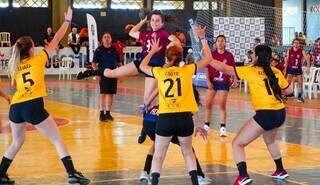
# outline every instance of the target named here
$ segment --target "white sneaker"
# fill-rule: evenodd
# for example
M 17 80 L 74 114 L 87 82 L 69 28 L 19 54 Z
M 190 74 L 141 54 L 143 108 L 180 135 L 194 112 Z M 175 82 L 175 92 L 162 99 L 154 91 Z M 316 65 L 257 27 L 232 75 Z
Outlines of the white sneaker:
M 210 128 L 208 125 L 204 124 L 204 128 L 207 132 L 208 130 L 209 132 Z
M 145 182 L 149 183 L 150 179 L 148 173 L 146 171 L 142 171 L 140 175 L 140 180 L 141 182 Z
M 220 130 L 220 137 L 227 137 L 227 134 L 226 127 L 221 127 Z
M 198 177 L 198 181 L 199 185 L 208 185 L 212 183 L 212 179 L 211 179 L 208 177 L 204 177 L 204 178 L 201 176 L 196 176 Z

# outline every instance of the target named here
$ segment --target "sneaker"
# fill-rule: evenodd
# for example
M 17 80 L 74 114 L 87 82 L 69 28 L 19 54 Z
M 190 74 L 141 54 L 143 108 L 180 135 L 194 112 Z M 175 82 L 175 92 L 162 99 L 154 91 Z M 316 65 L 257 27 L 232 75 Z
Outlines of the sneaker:
M 15 183 L 15 181 L 11 180 L 6 173 L 5 176 L 1 177 L 0 180 L 0 185 L 14 185 Z
M 88 69 L 87 70 L 83 72 L 79 72 L 77 76 L 78 81 L 79 80 L 93 76 L 95 76 L 99 75 L 98 72 L 98 70 Z
M 227 134 L 226 127 L 221 127 L 220 130 L 220 137 L 227 137 Z
M 107 120 L 113 121 L 114 119 L 111 115 L 110 113 L 107 113 L 104 115 L 106 119 Z
M 142 131 L 138 137 L 138 143 L 140 144 L 144 143 L 145 139 L 146 141 L 146 136 L 147 136 L 145 132 Z
M 149 183 L 150 182 L 150 178 L 147 172 L 146 171 L 142 171 L 140 175 L 140 181 L 142 182 Z
M 304 98 L 300 97 L 298 97 L 297 101 L 301 103 L 304 103 Z
M 288 173 L 284 170 L 280 171 L 275 171 L 272 175 L 271 174 L 272 178 L 279 179 L 283 180 L 284 179 L 288 177 L 289 177 Z
M 90 180 L 83 176 L 81 172 L 74 172 L 76 173 L 68 174 L 68 183 L 71 184 L 77 184 L 77 183 L 81 185 L 86 185 L 90 183 Z
M 100 112 L 99 119 L 101 122 L 107 121 L 107 119 L 106 114 Z
M 208 177 L 196 176 L 198 177 L 198 181 L 199 185 L 208 185 L 212 183 L 212 179 L 211 179 Z
M 249 176 L 245 176 L 245 177 L 239 175 L 233 185 L 244 185 L 251 184 L 252 183 L 252 179 L 249 178 Z

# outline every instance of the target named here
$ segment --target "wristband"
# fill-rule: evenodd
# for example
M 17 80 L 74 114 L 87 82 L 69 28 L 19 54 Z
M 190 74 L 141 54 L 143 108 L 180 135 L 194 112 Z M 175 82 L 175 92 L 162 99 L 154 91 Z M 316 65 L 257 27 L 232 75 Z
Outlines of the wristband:
M 67 19 L 63 22 L 71 23 L 71 20 L 67 20 Z
M 199 39 L 202 41 L 203 40 L 206 40 L 206 37 L 204 37 Z

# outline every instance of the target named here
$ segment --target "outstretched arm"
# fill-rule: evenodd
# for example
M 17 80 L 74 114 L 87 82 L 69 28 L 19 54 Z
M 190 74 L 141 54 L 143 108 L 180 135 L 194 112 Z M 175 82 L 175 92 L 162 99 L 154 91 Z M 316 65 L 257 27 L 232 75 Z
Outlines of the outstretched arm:
M 72 18 L 72 10 L 69 6 L 68 9 L 66 13 L 65 14 L 65 20 L 64 22 L 59 29 L 55 35 L 53 39 L 45 49 L 48 54 L 50 55 L 57 47 L 59 43 L 64 36 L 71 22 Z
M 151 50 L 148 54 L 143 60 L 140 65 L 140 70 L 147 74 L 151 76 L 153 76 L 152 71 L 152 67 L 151 67 L 148 65 L 153 55 L 159 51 L 162 47 L 163 46 L 159 46 L 159 39 L 155 40 L 153 40 L 151 44 Z
M 147 16 L 143 19 L 130 30 L 129 35 L 134 38 L 137 39 L 139 39 L 140 31 L 139 31 L 144 24 L 145 24 L 147 20 Z

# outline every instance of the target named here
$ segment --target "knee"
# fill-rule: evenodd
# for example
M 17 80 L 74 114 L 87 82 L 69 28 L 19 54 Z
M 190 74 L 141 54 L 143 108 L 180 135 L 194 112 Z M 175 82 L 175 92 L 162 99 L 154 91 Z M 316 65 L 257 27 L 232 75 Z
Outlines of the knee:
M 213 106 L 212 102 L 207 102 L 206 105 L 206 110 L 211 111 L 212 110 L 212 106 Z
M 24 136 L 20 136 L 13 139 L 12 145 L 17 148 L 20 148 L 24 142 L 25 140 L 25 136 L 23 135 Z
M 238 147 L 244 148 L 247 144 L 244 143 L 236 139 L 235 138 L 232 142 L 232 146 L 233 148 Z

